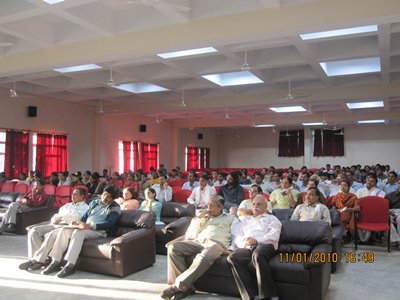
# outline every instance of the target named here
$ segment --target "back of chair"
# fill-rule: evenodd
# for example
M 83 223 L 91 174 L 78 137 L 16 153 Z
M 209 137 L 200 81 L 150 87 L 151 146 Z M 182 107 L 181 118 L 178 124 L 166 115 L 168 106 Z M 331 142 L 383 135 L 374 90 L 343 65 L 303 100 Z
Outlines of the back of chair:
M 27 193 L 28 189 L 28 185 L 24 183 L 19 183 L 17 184 L 16 184 L 14 188 L 14 192 L 19 193 Z
M 179 186 L 177 185 L 175 186 L 171 186 L 173 194 L 174 193 L 175 193 L 181 190 L 182 190 L 182 186 L 180 184 Z
M 16 184 L 16 182 L 7 182 L 2 186 L 2 190 L 0 191 L 5 192 L 14 192 L 14 188 Z
M 174 202 L 187 203 L 187 200 L 190 195 L 191 195 L 192 191 L 188 190 L 180 190 L 173 194 L 173 200 Z
M 70 202 L 71 200 L 71 187 L 67 185 L 64 185 L 57 187 L 55 191 L 55 197 L 53 206 L 58 208 Z
M 56 188 L 53 184 L 45 184 L 44 189 L 44 190 L 46 194 L 51 196 L 55 196 L 55 192 Z
M 363 222 L 372 223 L 388 223 L 389 209 L 389 201 L 385 198 L 374 196 L 367 196 L 359 199 L 360 210 L 358 223 L 365 223 Z

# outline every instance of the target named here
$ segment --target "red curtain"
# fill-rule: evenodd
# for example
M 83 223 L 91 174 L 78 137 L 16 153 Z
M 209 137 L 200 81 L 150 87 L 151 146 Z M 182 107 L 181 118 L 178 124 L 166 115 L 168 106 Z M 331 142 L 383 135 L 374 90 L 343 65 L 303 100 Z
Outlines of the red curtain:
M 139 149 L 138 142 L 133 142 L 133 148 L 134 164 L 134 170 L 132 171 L 135 171 L 140 168 L 141 168 L 140 164 L 139 155 Z
M 278 156 L 281 157 L 295 157 L 304 156 L 304 130 L 292 130 L 290 131 L 280 131 L 279 142 L 279 151 Z
M 130 165 L 131 153 L 131 142 L 129 141 L 123 141 L 123 154 L 124 172 L 125 172 L 131 169 Z
M 28 174 L 29 144 L 29 134 L 18 131 L 10 131 L 12 130 L 6 132 L 5 156 L 4 169 L 5 175 L 10 179 L 18 178 L 20 173 Z
M 344 137 L 343 130 L 332 130 L 318 129 L 314 131 L 314 147 L 313 156 L 317 157 L 320 156 L 344 156 Z
M 41 171 L 42 175 L 46 177 L 50 176 L 52 171 L 59 172 L 67 170 L 67 135 L 56 135 L 39 133 L 37 134 L 36 157 L 36 170 Z
M 199 168 L 202 169 L 208 169 L 209 167 L 210 149 L 208 148 L 200 148 L 200 164 Z
M 196 147 L 187 147 L 186 160 L 187 163 L 186 168 L 187 171 L 195 169 L 199 169 L 198 156 L 198 148 Z
M 145 172 L 149 172 L 150 171 L 150 167 L 152 166 L 157 169 L 158 167 L 158 144 L 154 144 L 142 143 L 142 150 L 142 161 L 141 159 L 142 164 L 142 168 Z

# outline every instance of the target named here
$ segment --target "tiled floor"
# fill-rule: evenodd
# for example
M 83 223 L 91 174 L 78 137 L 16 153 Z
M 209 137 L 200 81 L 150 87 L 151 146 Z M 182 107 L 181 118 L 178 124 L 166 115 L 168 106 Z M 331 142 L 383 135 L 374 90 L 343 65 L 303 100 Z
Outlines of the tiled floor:
M 77 273 L 65 279 L 59 279 L 54 276 L 39 275 L 39 271 L 28 272 L 19 270 L 18 265 L 26 259 L 26 236 L 0 235 L 0 299 L 14 300 L 35 299 L 58 299 L 63 300 L 80 298 L 85 300 L 120 299 L 148 300 L 155 299 L 161 299 L 159 295 L 166 286 L 166 256 L 158 256 L 155 265 L 142 271 L 123 278 L 119 278 L 78 271 Z M 368 264 L 360 262 L 343 264 L 336 274 L 331 275 L 331 283 L 325 300 L 341 299 L 339 300 L 374 299 L 390 300 L 400 299 L 400 285 L 398 281 L 400 270 L 400 251 L 394 251 L 390 254 L 386 254 L 383 247 L 374 247 L 375 262 Z M 224 296 L 198 293 L 188 299 L 238 299 Z M 368 248 L 360 247 L 359 252 L 364 252 Z M 351 252 L 353 248 L 349 247 L 345 251 Z

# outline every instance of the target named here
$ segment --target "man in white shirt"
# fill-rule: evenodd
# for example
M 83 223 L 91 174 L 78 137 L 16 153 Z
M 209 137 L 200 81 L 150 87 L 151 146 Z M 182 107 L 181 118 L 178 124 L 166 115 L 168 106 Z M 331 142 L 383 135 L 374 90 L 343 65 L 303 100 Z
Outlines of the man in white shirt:
M 252 204 L 253 216 L 242 220 L 239 233 L 233 241 L 232 247 L 237 248 L 227 259 L 230 265 L 242 299 L 278 299 L 276 286 L 274 282 L 269 264 L 269 260 L 276 254 L 282 225 L 278 219 L 274 216 L 267 214 L 267 200 L 261 195 L 257 195 L 253 200 Z M 250 264 L 254 265 L 254 269 L 247 266 Z M 257 281 L 252 280 L 256 277 Z
M 296 207 L 292 215 L 291 220 L 306 221 L 324 221 L 331 225 L 331 221 L 329 209 L 323 204 L 319 203 L 319 200 L 321 196 L 321 192 L 316 187 L 312 187 L 307 190 L 306 199 L 307 199 L 306 203 L 301 204 Z
M 71 179 L 69 178 L 69 174 L 66 170 L 65 172 L 61 172 L 58 174 L 59 178 L 58 186 L 67 185 L 69 186 L 71 183 Z
M 262 197 L 263 193 L 262 188 L 256 184 L 255 184 L 251 186 L 249 190 L 249 194 L 250 198 L 242 201 L 239 206 L 238 209 L 237 213 L 239 220 L 241 220 L 245 218 L 253 215 L 252 202 L 257 195 L 261 195 Z M 272 214 L 272 206 L 271 202 L 267 200 L 267 209 L 268 213 Z
M 197 177 L 196 173 L 190 172 L 188 175 L 188 181 L 183 184 L 182 189 L 185 190 L 189 190 L 193 191 L 194 188 L 199 186 L 199 182 L 196 181 L 196 177 Z
M 213 185 L 211 186 L 215 187 L 222 186 L 227 184 L 227 182 L 225 178 L 226 176 L 225 177 L 222 173 L 218 173 L 216 179 L 213 179 Z M 213 173 L 214 175 L 214 172 Z
M 34 226 L 28 230 L 28 261 L 21 264 L 18 268 L 25 270 L 36 270 L 46 266 L 46 262 L 48 255 L 52 248 L 56 239 L 58 232 L 62 229 L 56 225 L 64 224 L 68 224 L 81 219 L 88 209 L 88 205 L 84 201 L 86 194 L 85 188 L 76 188 L 72 194 L 72 202 L 66 204 L 60 208 L 59 212 L 52 217 L 51 224 Z
M 393 171 L 392 171 L 388 173 L 388 177 L 387 178 L 384 182 L 384 191 L 386 194 L 397 191 L 397 173 Z
M 259 172 L 255 172 L 257 173 L 254 173 L 255 178 L 254 183 L 255 184 L 261 187 L 262 190 L 264 194 L 269 194 L 271 190 L 273 191 L 272 185 L 271 187 L 272 181 L 271 184 L 268 180 L 268 182 L 264 182 L 264 176 Z M 247 189 L 250 189 L 250 187 L 249 185 Z
M 207 206 L 207 202 L 210 197 L 217 194 L 215 188 L 208 185 L 209 178 L 207 174 L 203 174 L 200 179 L 199 182 L 199 186 L 193 189 L 192 193 L 191 194 L 187 200 L 188 203 L 193 204 L 195 205 L 196 209 L 202 209 L 206 207 Z
M 366 182 L 366 186 L 360 189 L 356 192 L 356 197 L 360 198 L 368 196 L 372 196 L 385 197 L 386 193 L 376 187 L 377 183 L 377 179 L 376 174 L 372 173 L 371 173 L 367 175 Z
M 160 178 L 160 182 L 159 184 L 155 184 L 152 186 L 156 193 L 156 197 L 159 202 L 163 204 L 166 202 L 170 202 L 172 199 L 172 189 L 168 184 L 166 175 L 161 175 Z
M 309 174 L 306 172 L 302 172 L 300 176 L 300 179 L 297 184 L 300 192 L 307 192 L 307 187 L 309 179 Z

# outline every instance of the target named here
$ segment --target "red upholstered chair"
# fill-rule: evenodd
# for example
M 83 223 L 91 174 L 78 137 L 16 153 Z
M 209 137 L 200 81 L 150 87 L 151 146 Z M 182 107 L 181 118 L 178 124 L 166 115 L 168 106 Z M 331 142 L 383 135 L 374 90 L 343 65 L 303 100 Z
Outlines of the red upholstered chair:
M 245 189 L 243 189 L 244 199 L 250 199 L 250 197 L 249 190 Z
M 16 184 L 16 182 L 7 182 L 3 184 L 2 189 L 1 191 L 4 192 L 14 192 L 14 188 Z
M 263 195 L 265 199 L 269 200 L 269 195 L 267 194 L 263 194 Z
M 2 191 L 2 187 L 4 184 L 5 183 L 0 183 L 0 191 Z
M 213 188 L 215 188 L 217 194 L 219 194 L 221 189 L 221 186 L 217 186 Z
M 387 246 L 388 252 L 390 252 L 390 228 L 389 205 L 389 201 L 385 198 L 374 196 L 367 196 L 359 199 L 358 202 L 360 209 L 358 216 L 355 221 L 356 236 L 355 243 L 355 250 L 357 250 L 358 238 L 357 229 L 365 230 L 373 232 L 387 232 L 388 237 Z
M 45 193 L 50 196 L 55 196 L 55 192 L 56 188 L 53 184 L 45 184 L 44 189 Z
M 181 190 L 174 193 L 173 192 L 173 197 L 172 201 L 175 202 L 183 203 L 187 203 L 187 200 L 190 195 L 191 195 L 192 191 L 188 190 Z
M 64 185 L 57 187 L 55 191 L 55 197 L 53 206 L 57 208 L 61 207 L 71 201 L 71 187 L 67 185 Z
M 171 179 L 173 180 L 168 180 L 169 187 L 170 186 L 172 187 L 177 186 L 182 187 L 181 180 L 177 179 Z
M 31 192 L 34 186 L 35 185 L 31 184 L 28 186 L 27 193 Z
M 182 190 L 182 186 L 171 186 L 173 194 L 177 192 Z
M 72 199 L 72 195 L 73 191 L 77 188 L 81 188 L 84 189 L 86 193 L 85 194 L 85 199 L 84 197 L 85 202 L 86 202 L 89 196 L 89 190 L 87 186 L 83 185 L 78 185 L 71 188 L 71 197 Z
M 23 193 L 23 194 L 27 193 L 28 189 L 28 185 L 24 183 L 17 183 L 14 187 L 14 192 L 19 193 Z

